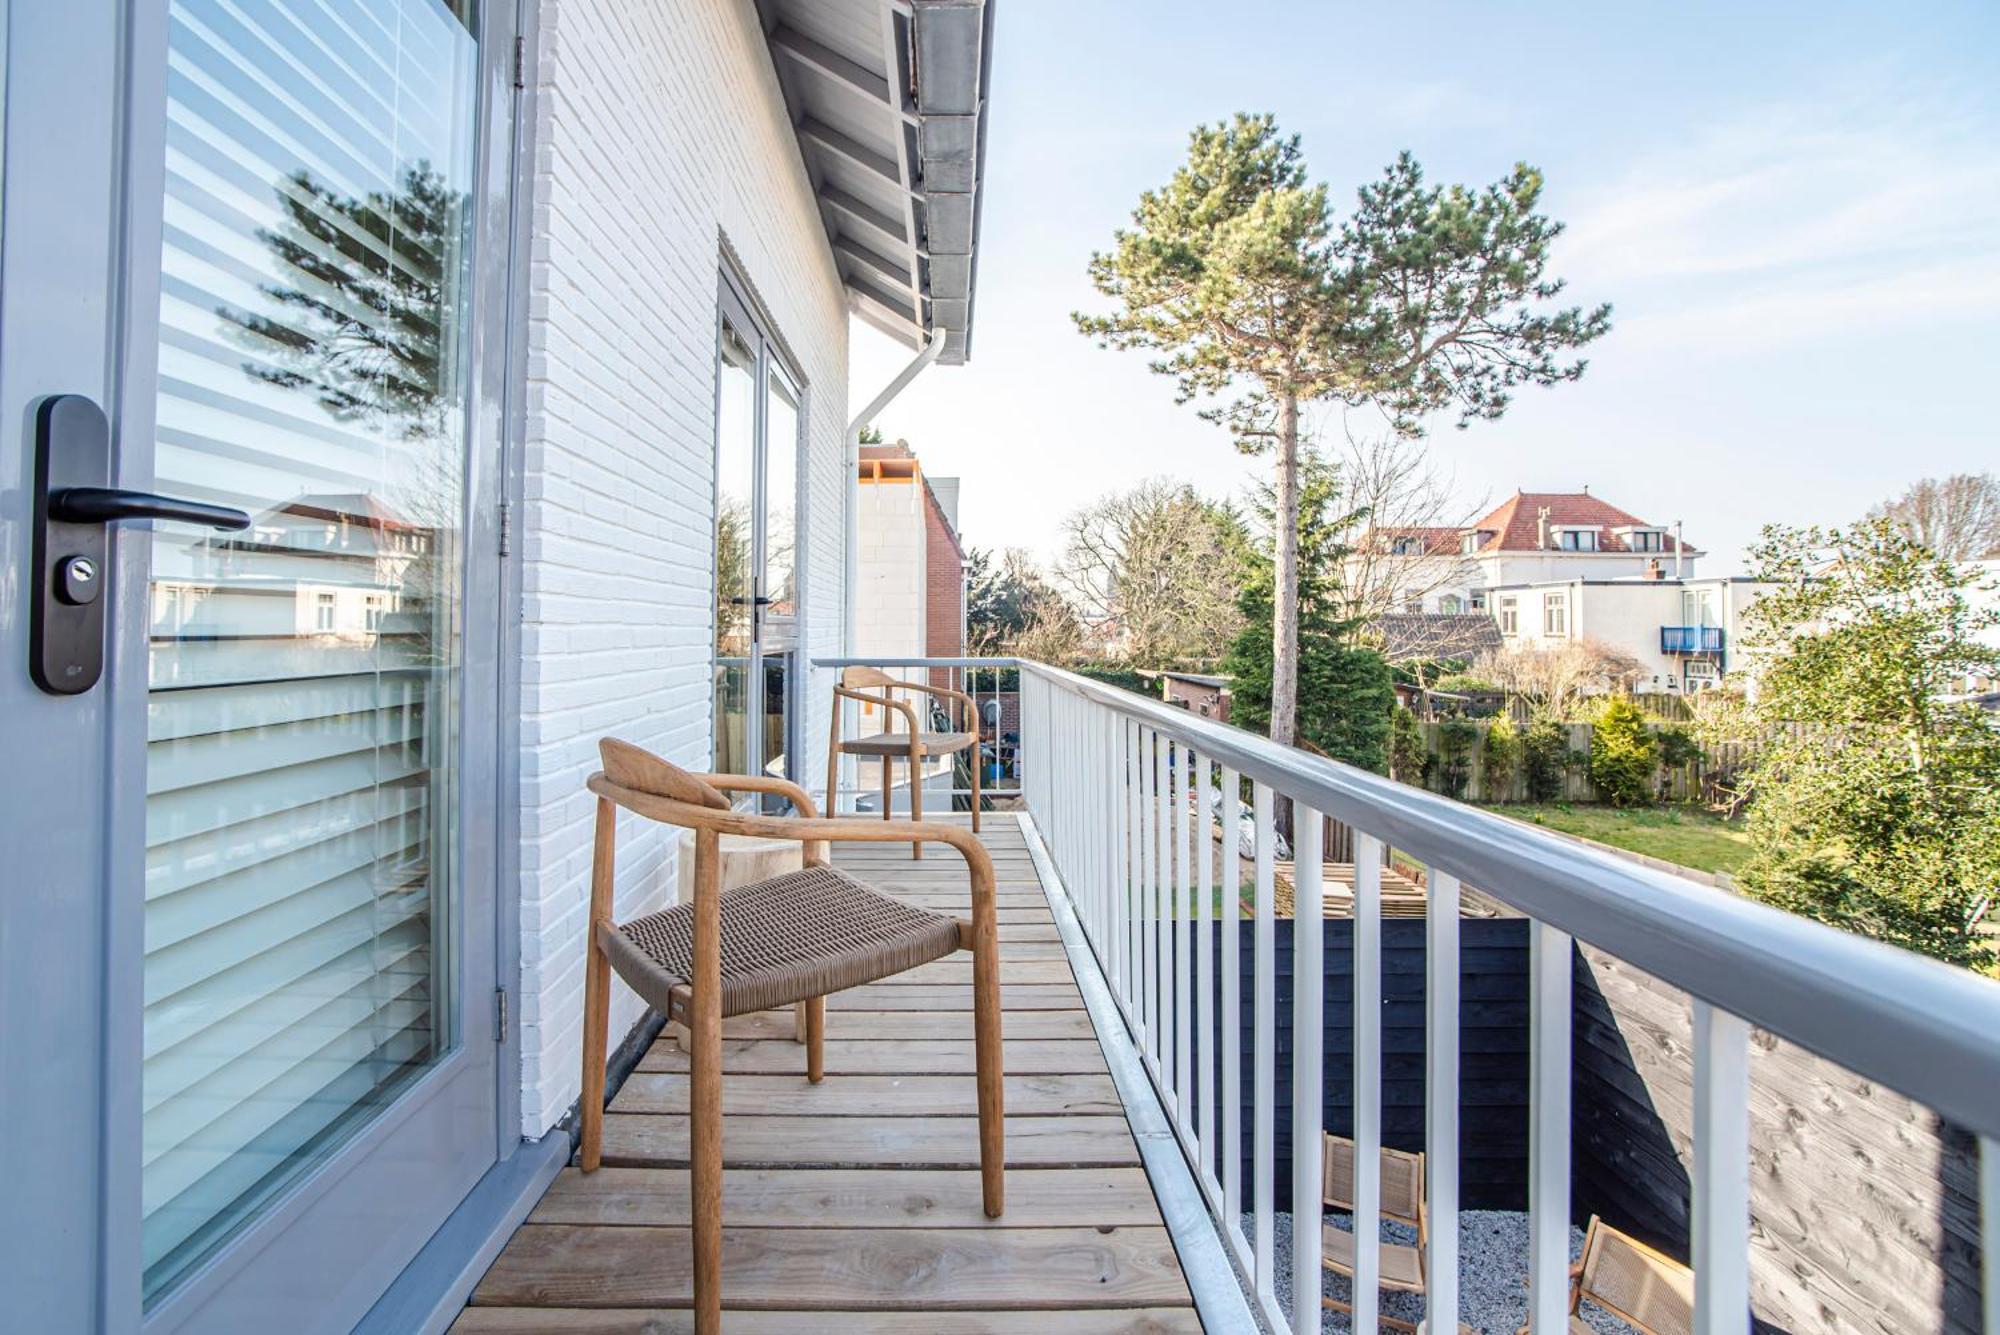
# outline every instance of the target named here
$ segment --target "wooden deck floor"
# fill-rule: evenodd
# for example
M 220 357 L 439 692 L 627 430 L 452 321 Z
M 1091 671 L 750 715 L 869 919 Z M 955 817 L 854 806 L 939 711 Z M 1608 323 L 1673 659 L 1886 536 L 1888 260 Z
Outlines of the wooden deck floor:
M 725 1329 L 759 1335 L 851 1330 L 969 1335 L 973 1332 L 1197 1332 L 1191 1299 L 1015 818 L 994 814 L 983 833 L 998 870 L 1007 1108 L 1007 1214 L 989 1221 L 979 1209 L 969 956 L 963 954 L 830 999 L 824 1084 L 808 1086 L 789 1011 L 725 1021 Z M 689 1329 L 687 1056 L 663 1038 L 618 1093 L 607 1116 L 604 1168 L 587 1178 L 567 1167 L 485 1276 L 454 1330 L 460 1335 L 532 1332 L 665 1335 Z M 913 863 L 905 845 L 847 845 L 836 849 L 837 864 L 908 901 L 962 915 L 970 908 L 963 862 L 946 848 Z

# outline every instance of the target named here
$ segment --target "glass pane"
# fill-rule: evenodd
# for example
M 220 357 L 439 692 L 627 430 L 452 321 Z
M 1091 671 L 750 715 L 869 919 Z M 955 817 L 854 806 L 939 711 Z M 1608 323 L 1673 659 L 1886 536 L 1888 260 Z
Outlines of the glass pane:
M 175 1 L 171 4 L 156 462 L 160 490 L 241 507 L 255 516 L 250 531 L 215 535 L 166 524 L 153 534 L 147 767 L 142 1195 L 146 1295 L 155 1296 L 246 1224 L 303 1169 L 331 1153 L 456 1042 L 454 963 L 464 359 L 477 50 L 464 24 L 437 0 Z
M 792 654 L 785 652 L 759 656 L 763 685 L 761 724 L 764 770 L 767 775 L 782 778 L 789 777 L 788 766 L 790 681 Z M 775 805 L 781 808 L 787 805 L 781 798 Z
M 775 370 L 770 376 L 766 428 L 764 594 L 771 600 L 765 610 L 768 620 L 786 623 L 781 632 L 790 634 L 797 611 L 796 566 L 796 530 L 799 412 L 797 396 Z
M 744 337 L 725 321 L 721 333 L 719 363 L 716 517 L 715 771 L 725 773 L 749 773 L 755 767 L 749 721 L 752 704 L 750 680 L 753 623 L 755 434 L 756 428 L 756 352 Z

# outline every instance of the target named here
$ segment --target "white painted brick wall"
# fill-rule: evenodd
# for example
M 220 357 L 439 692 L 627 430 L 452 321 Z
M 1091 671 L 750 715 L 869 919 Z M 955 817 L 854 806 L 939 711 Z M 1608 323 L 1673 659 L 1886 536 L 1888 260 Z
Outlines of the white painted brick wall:
M 858 542 L 856 650 L 858 655 L 886 658 L 923 656 L 925 652 L 926 538 L 921 486 L 902 481 L 861 484 L 857 500 Z
M 805 594 L 809 654 L 839 652 L 847 322 L 839 281 L 750 0 L 540 0 L 533 127 L 535 137 L 525 496 L 521 798 L 522 850 L 520 995 L 524 1135 L 540 1136 L 578 1097 L 583 964 L 594 806 L 583 782 L 596 765 L 596 739 L 613 733 L 698 769 L 711 757 L 713 399 L 717 281 L 725 235 L 806 376 Z M 625 918 L 668 901 L 674 881 L 672 832 L 622 816 L 616 913 Z M 804 776 L 825 744 L 825 675 L 807 683 Z M 613 1004 L 613 1043 L 638 1019 L 643 1007 L 621 986 Z

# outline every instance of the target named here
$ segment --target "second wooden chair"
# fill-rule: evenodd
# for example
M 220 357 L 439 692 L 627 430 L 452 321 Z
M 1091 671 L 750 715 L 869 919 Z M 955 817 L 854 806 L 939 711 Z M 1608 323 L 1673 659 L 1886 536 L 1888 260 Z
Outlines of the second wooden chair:
M 910 788 L 909 805 L 912 820 L 923 819 L 924 763 L 930 758 L 971 750 L 971 822 L 974 833 L 980 830 L 981 789 L 977 716 L 971 696 L 952 689 L 899 679 L 875 667 L 849 666 L 835 687 L 829 742 L 826 810 L 837 815 L 838 768 L 841 754 L 876 759 L 880 766 L 882 818 L 891 820 L 893 803 L 893 761 L 899 757 L 907 761 Z M 948 712 L 943 730 L 920 728 L 917 712 L 909 702 L 893 698 L 896 691 L 910 691 L 957 703 L 961 713 L 956 729 Z M 845 700 L 884 710 L 884 730 L 852 738 L 842 738 L 842 713 Z M 907 730 L 898 734 L 892 721 L 900 714 Z M 922 844 L 912 843 L 912 858 L 922 858 Z

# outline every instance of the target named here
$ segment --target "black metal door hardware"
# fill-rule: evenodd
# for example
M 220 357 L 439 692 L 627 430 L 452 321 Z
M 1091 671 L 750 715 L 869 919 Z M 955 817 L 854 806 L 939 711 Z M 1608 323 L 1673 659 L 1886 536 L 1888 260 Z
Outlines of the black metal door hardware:
M 78 695 L 94 687 L 102 672 L 108 582 L 113 568 L 114 540 L 109 525 L 130 519 L 180 520 L 232 531 L 249 527 L 250 516 L 238 509 L 110 487 L 111 457 L 109 424 L 100 406 L 82 395 L 55 395 L 42 400 L 36 410 L 36 463 L 33 503 L 33 566 L 29 672 L 40 689 L 56 695 Z

